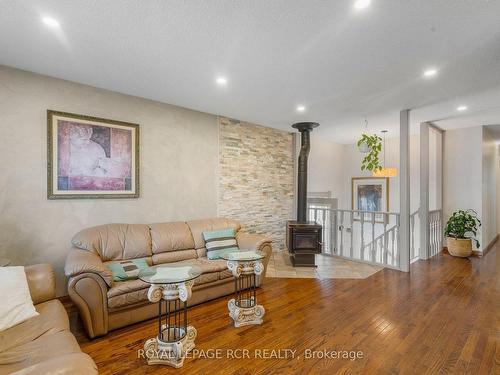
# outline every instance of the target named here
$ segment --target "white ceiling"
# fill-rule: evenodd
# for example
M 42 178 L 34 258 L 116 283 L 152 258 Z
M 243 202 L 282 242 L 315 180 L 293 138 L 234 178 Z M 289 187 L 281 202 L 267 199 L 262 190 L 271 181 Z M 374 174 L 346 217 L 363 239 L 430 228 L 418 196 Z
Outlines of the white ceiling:
M 488 120 L 500 124 L 500 1 L 474 0 L 468 1 L 446 0 L 373 0 L 370 7 L 361 11 L 352 9 L 353 0 L 332 1 L 320 0 L 134 0 L 111 1 L 83 0 L 0 0 L 0 64 L 6 65 L 125 93 L 288 130 L 293 122 L 309 120 L 320 122 L 322 126 L 316 131 L 325 137 L 344 143 L 352 142 L 361 132 L 365 114 L 373 131 L 388 128 L 396 134 L 400 108 L 417 108 L 412 117 L 413 121 L 452 118 L 456 115 L 456 106 L 463 103 L 469 106 L 467 124 L 479 125 L 480 119 L 470 113 L 490 113 Z M 463 101 L 481 96 L 494 104 L 484 109 Z M 50 29 L 39 21 L 44 16 L 52 16 L 60 22 L 60 29 Z M 440 70 L 438 76 L 429 80 L 421 78 L 422 70 L 432 66 Z M 218 87 L 214 81 L 219 74 L 228 77 L 227 88 Z M 308 108 L 304 114 L 297 114 L 294 107 L 302 103 Z

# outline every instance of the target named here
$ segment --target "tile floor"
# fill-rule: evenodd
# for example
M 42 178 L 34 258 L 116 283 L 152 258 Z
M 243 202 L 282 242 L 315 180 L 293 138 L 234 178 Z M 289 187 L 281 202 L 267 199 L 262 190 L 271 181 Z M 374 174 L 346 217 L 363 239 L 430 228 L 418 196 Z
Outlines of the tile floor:
M 282 251 L 278 252 L 273 252 L 267 268 L 267 277 L 288 278 L 306 278 L 329 279 L 341 278 L 360 279 L 365 279 L 384 268 L 368 264 L 351 261 L 340 258 L 322 255 L 316 255 L 317 268 L 301 267 L 293 268 L 287 251 Z

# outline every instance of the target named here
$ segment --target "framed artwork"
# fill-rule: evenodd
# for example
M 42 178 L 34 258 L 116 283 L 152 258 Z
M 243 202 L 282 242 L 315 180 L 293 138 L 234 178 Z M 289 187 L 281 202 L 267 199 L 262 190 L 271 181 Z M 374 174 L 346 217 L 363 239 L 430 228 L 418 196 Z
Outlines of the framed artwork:
M 139 198 L 139 125 L 130 123 L 62 112 L 47 110 L 48 134 L 48 184 L 47 195 L 49 199 L 83 199 L 106 198 Z
M 369 177 L 352 177 L 352 210 L 357 210 L 373 212 L 389 212 L 389 178 Z M 376 221 L 380 222 L 383 221 L 383 215 L 376 215 Z M 367 220 L 372 220 L 372 215 L 367 213 L 364 219 Z M 356 220 L 360 220 L 360 214 L 354 216 Z

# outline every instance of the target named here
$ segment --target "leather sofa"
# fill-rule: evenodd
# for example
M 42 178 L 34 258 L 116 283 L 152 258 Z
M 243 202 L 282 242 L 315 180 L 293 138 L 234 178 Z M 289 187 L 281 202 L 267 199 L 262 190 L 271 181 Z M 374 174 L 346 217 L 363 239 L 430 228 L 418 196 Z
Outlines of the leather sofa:
M 97 368 L 93 360 L 86 354 L 82 353 L 76 340 L 69 330 L 69 322 L 67 314 L 62 304 L 55 297 L 55 277 L 51 267 L 48 263 L 25 267 L 26 274 L 32 300 L 39 315 L 4 331 L 0 333 L 0 374 L 34 374 L 38 375 L 51 374 L 80 374 L 84 375 L 97 374 Z
M 106 334 L 111 330 L 122 327 L 157 316 L 158 306 L 149 302 L 147 295 L 149 285 L 138 279 L 114 282 L 111 273 L 105 265 L 111 262 L 141 258 L 145 259 L 150 266 L 167 263 L 181 264 L 186 263 L 194 264 L 200 267 L 203 273 L 195 280 L 192 296 L 188 302 L 190 306 L 230 294 L 234 291 L 234 283 L 232 275 L 226 267 L 226 260 L 207 260 L 203 232 L 233 227 L 237 233 L 236 237 L 239 249 L 257 249 L 268 254 L 264 260 L 264 273 L 256 279 L 258 286 L 262 284 L 272 248 L 270 239 L 265 236 L 242 233 L 240 224 L 234 220 L 219 218 L 202 220 L 148 224 L 108 224 L 82 230 L 73 237 L 71 250 L 68 255 L 65 266 L 65 273 L 68 278 L 68 293 L 78 309 L 88 335 L 91 339 Z M 221 317 L 225 317 L 227 312 L 221 310 Z

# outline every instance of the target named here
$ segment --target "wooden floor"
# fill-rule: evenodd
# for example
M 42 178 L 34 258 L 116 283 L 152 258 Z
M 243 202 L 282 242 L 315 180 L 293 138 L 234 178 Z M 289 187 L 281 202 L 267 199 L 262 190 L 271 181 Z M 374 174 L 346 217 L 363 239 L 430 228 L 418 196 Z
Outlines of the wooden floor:
M 498 249 L 493 249 L 483 258 L 459 259 L 443 254 L 429 261 L 420 261 L 412 265 L 410 274 L 385 269 L 366 279 L 361 280 L 317 279 L 268 279 L 257 297 L 266 309 L 264 325 L 235 329 L 227 316 L 227 299 L 223 298 L 189 309 L 190 321 L 198 329 L 197 350 L 220 349 L 223 359 L 193 358 L 187 359 L 182 369 L 146 365 L 144 360 L 136 357 L 146 339 L 155 335 L 156 321 L 143 322 L 111 333 L 105 337 L 91 341 L 85 339 L 73 313 L 72 323 L 83 350 L 93 358 L 102 374 L 359 374 L 440 374 L 500 374 L 500 257 Z M 363 358 L 352 361 L 345 359 L 305 359 L 304 354 L 306 349 L 318 350 L 363 351 Z M 254 358 L 265 349 L 289 349 L 297 351 L 293 359 L 264 359 Z M 232 359 L 224 357 L 232 349 L 248 349 L 250 358 Z

